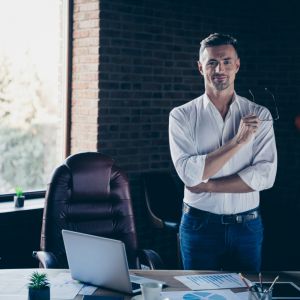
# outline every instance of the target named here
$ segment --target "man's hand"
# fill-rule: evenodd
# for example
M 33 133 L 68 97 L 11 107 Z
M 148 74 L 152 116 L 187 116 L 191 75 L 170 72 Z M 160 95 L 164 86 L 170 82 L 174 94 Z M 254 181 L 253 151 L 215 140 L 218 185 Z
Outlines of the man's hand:
M 211 179 L 206 183 L 203 182 L 199 184 L 192 187 L 186 187 L 190 192 L 195 193 L 201 193 L 205 192 L 210 193 L 248 193 L 253 191 L 253 189 L 249 186 L 241 179 L 239 175 L 235 174 L 234 174 L 232 175 L 231 175 L 214 179 Z
M 249 115 L 241 119 L 238 131 L 236 135 L 227 143 L 216 150 L 212 152 L 207 154 L 203 173 L 202 180 L 208 179 L 215 175 L 245 144 L 249 142 L 258 129 L 260 124 L 260 121 L 257 116 L 253 115 Z M 206 188 L 206 186 L 203 186 L 201 184 L 197 190 L 202 190 L 202 188 Z
M 261 122 L 257 116 L 253 115 L 249 115 L 241 119 L 238 131 L 235 137 L 234 138 L 236 143 L 239 144 L 245 144 L 249 142 L 251 138 L 256 132 L 258 129 Z
M 206 183 L 203 182 L 195 186 L 191 187 L 186 186 L 186 187 L 190 192 L 194 193 L 198 193 L 209 192 L 209 181 Z

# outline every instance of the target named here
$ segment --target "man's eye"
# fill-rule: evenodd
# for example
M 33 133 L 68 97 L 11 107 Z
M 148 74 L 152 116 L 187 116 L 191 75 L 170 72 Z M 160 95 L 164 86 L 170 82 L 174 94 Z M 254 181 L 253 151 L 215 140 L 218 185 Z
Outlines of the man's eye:
M 215 61 L 211 61 L 207 63 L 209 64 L 207 65 L 212 66 L 217 66 L 218 63 Z
M 224 65 L 228 65 L 232 63 L 231 62 L 230 60 L 225 60 L 224 63 Z

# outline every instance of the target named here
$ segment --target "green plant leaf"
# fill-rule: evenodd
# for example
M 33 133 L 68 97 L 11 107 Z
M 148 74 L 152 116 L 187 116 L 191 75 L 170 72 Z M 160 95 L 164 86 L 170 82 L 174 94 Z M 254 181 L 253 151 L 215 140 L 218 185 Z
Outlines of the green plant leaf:
M 17 196 L 18 197 L 24 196 L 23 195 L 23 191 L 21 187 L 17 187 L 15 188 L 15 192 Z
M 36 289 L 42 289 L 48 286 L 49 286 L 50 282 L 49 284 L 48 278 L 46 273 L 40 273 L 36 271 L 31 274 L 29 282 L 28 287 Z

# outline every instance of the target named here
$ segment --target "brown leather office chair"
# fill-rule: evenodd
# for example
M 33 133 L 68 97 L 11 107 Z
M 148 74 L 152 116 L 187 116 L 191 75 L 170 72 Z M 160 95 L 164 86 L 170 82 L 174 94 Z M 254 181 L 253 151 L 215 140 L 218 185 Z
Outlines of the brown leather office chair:
M 177 186 L 170 172 L 154 171 L 149 172 L 141 174 L 142 179 L 147 210 L 150 222 L 154 228 L 163 229 L 163 228 L 178 232 L 178 230 L 182 212 L 183 190 L 183 186 L 180 188 Z
M 118 168 L 110 157 L 97 152 L 86 152 L 73 155 L 67 158 L 64 163 L 55 170 L 52 176 L 46 195 L 42 226 L 41 243 L 41 250 L 32 254 L 40 261 L 40 265 L 45 268 L 68 268 L 64 245 L 62 238 L 61 230 L 64 229 L 121 240 L 125 244 L 129 266 L 131 268 L 139 268 L 141 264 L 145 265 L 152 269 L 157 268 L 162 268 L 162 262 L 153 250 L 138 250 L 137 239 L 128 180 L 125 174 Z
M 181 268 L 182 265 L 181 260 L 178 232 L 182 213 L 183 191 L 183 185 L 179 187 L 180 181 L 177 185 L 170 172 L 152 171 L 151 172 L 143 173 L 141 175 L 144 190 L 144 194 L 146 205 L 146 210 L 152 227 L 157 229 L 170 231 L 176 234 L 177 240 L 177 255 L 176 259 L 177 268 Z

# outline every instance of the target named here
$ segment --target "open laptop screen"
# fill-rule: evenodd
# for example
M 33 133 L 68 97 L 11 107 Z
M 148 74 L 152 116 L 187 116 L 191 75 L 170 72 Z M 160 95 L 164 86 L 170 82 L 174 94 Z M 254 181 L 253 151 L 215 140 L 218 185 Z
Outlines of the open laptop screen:
M 131 293 L 132 289 L 131 283 L 129 277 L 129 273 L 124 243 L 120 241 L 71 231 L 63 230 L 62 233 L 66 251 L 69 267 L 71 272 L 72 278 L 89 284 L 117 290 L 124 292 Z

